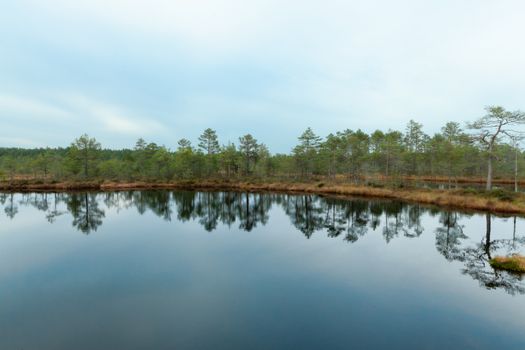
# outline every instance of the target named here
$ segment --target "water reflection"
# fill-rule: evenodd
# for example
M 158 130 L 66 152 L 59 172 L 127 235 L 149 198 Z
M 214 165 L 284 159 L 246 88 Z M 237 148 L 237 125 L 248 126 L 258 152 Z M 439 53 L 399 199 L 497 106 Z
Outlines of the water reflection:
M 77 229 L 86 234 L 96 230 L 100 226 L 105 215 L 104 211 L 98 207 L 98 202 L 96 194 L 90 193 L 85 193 L 81 194 L 71 194 L 66 201 L 68 210 L 74 218 L 72 223 Z
M 14 194 L 10 193 L 12 194 L 3 194 L 0 198 L 0 204 L 5 205 L 4 207 L 4 211 L 7 216 L 11 219 L 13 219 L 18 212 L 18 206 L 15 204 L 14 199 Z
M 516 246 L 518 240 L 523 244 L 525 236 L 517 240 L 514 236 L 513 239 L 491 239 L 492 227 L 492 214 L 486 214 L 486 230 L 485 235 L 481 241 L 475 245 L 463 248 L 461 260 L 465 262 L 464 273 L 479 281 L 480 285 L 490 289 L 501 288 L 511 294 L 525 294 L 525 287 L 522 282 L 522 275 L 504 272 L 492 268 L 489 263 L 495 252 L 505 250 L 509 253 L 512 253 Z
M 449 261 L 457 260 L 462 262 L 464 255 L 461 248 L 462 240 L 468 238 L 463 232 L 464 225 L 459 224 L 459 215 L 457 212 L 445 211 L 439 214 L 439 222 L 442 226 L 435 229 L 436 241 L 436 249 Z
M 249 231 L 268 222 L 270 210 L 275 206 L 281 208 L 288 217 L 292 225 L 308 239 L 314 234 L 323 232 L 332 238 L 340 238 L 349 243 L 357 242 L 369 232 L 379 231 L 386 243 L 399 238 L 416 239 L 426 231 L 421 218 L 426 215 L 436 218 L 437 226 L 434 231 L 436 250 L 448 261 L 461 263 L 463 273 L 478 281 L 482 287 L 489 289 L 502 289 L 511 294 L 525 294 L 525 287 L 522 276 L 494 270 L 488 262 L 496 254 L 509 254 L 523 250 L 525 246 L 525 237 L 516 234 L 516 217 L 513 218 L 512 239 L 492 239 L 492 215 L 486 213 L 484 233 L 480 242 L 473 241 L 464 233 L 465 223 L 473 215 L 393 201 L 374 201 L 327 198 L 311 195 L 263 194 L 254 193 L 165 191 L 129 191 L 103 193 L 80 193 L 0 194 L 0 202 L 7 217 L 13 220 L 19 212 L 19 206 L 31 206 L 44 213 L 47 220 L 52 223 L 59 217 L 67 213 L 72 217 L 72 226 L 84 234 L 91 234 L 101 226 L 108 210 L 118 211 L 134 207 L 140 215 L 151 213 L 167 221 L 176 220 L 184 222 L 190 220 L 198 222 L 207 231 L 212 232 L 221 224 Z

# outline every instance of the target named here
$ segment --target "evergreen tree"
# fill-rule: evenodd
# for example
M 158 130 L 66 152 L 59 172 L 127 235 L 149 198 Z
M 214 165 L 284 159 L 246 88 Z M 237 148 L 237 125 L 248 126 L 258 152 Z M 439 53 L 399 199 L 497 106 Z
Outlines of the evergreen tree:
M 239 150 L 242 156 L 244 163 L 244 173 L 247 175 L 251 173 L 253 165 L 256 163 L 258 156 L 258 148 L 259 146 L 256 139 L 250 134 L 247 134 L 239 138 Z
M 207 155 L 212 155 L 217 154 L 220 150 L 220 148 L 217 135 L 216 136 L 216 131 L 211 129 L 212 128 L 208 128 L 204 130 L 201 136 L 199 136 L 199 142 L 198 147 Z
M 293 150 L 294 157 L 296 158 L 297 165 L 302 175 L 308 177 L 312 174 L 321 142 L 321 138 L 314 133 L 310 127 L 309 127 L 298 137 L 299 143 Z
M 100 143 L 97 142 L 95 138 L 90 138 L 86 133 L 75 140 L 71 145 L 69 149 L 68 156 L 71 165 L 71 169 L 75 172 L 81 172 L 84 178 L 87 178 L 92 175 L 101 149 Z

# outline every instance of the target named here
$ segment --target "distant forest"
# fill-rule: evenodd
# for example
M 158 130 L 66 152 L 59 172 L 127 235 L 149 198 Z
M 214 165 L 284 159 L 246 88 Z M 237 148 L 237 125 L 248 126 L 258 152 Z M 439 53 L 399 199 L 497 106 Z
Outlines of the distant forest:
M 272 154 L 266 145 L 249 134 L 240 137 L 237 144 L 222 144 L 216 132 L 209 128 L 203 131 L 196 146 L 186 139 L 178 140 L 178 149 L 174 150 L 140 138 L 132 148 L 119 150 L 104 149 L 97 139 L 82 135 L 65 148 L 0 148 L 0 180 L 9 181 L 22 176 L 53 181 L 72 180 L 151 181 L 170 181 L 194 179 L 225 178 L 229 179 L 254 178 L 308 179 L 317 177 L 340 178 L 358 182 L 371 176 L 384 176 L 390 178 L 409 176 L 425 176 L 446 177 L 452 181 L 460 177 L 489 177 L 511 178 L 524 176 L 525 158 L 519 146 L 522 135 L 513 128 L 525 122 L 525 114 L 519 111 L 510 112 L 500 107 L 486 107 L 487 114 L 464 128 L 458 122 L 448 122 L 435 135 L 426 135 L 420 123 L 410 120 L 403 131 L 392 130 L 382 131 L 378 130 L 368 134 L 360 130 L 346 130 L 334 133 L 322 138 L 309 127 L 299 136 L 297 144 L 289 154 Z

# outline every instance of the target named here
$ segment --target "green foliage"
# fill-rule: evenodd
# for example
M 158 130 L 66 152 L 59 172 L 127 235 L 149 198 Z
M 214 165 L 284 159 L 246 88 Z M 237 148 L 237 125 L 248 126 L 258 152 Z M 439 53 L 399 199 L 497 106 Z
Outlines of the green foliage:
M 307 128 L 303 133 L 298 139 L 300 143 L 293 150 L 293 154 L 296 160 L 297 164 L 297 168 L 301 170 L 301 175 L 309 177 L 314 170 L 315 164 L 315 160 L 318 154 L 321 142 L 321 138 L 314 133 L 311 128 Z
M 250 134 L 247 134 L 239 138 L 240 145 L 239 146 L 239 151 L 243 160 L 244 168 L 244 175 L 250 175 L 254 166 L 258 159 L 259 155 L 258 150 L 259 152 L 259 146 L 256 139 Z
M 488 196 L 495 198 L 502 201 L 506 201 L 510 202 L 517 198 L 518 193 L 508 191 L 503 189 L 493 189 L 491 190 L 486 192 Z
M 217 135 L 216 136 L 216 131 L 209 128 L 207 128 L 199 138 L 199 142 L 198 146 L 205 154 L 210 155 L 216 154 L 219 152 L 220 148 Z
M 96 164 L 100 154 L 100 143 L 97 142 L 95 138 L 90 138 L 86 133 L 72 143 L 69 149 L 67 157 L 67 164 L 72 173 L 76 174 L 80 174 L 85 178 L 95 175 L 91 173 L 95 170 Z
M 207 128 L 199 138 L 199 142 L 198 147 L 205 155 L 204 160 L 204 165 L 207 176 L 211 176 L 211 175 L 216 173 L 218 169 L 218 158 L 217 156 L 220 151 L 220 147 L 216 133 L 216 131 L 209 128 Z M 185 140 L 180 140 L 184 143 L 185 143 Z
M 480 136 L 466 134 L 456 122 L 447 122 L 439 133 L 429 136 L 424 133 L 422 125 L 411 119 L 404 132 L 393 130 L 383 131 L 377 130 L 370 134 L 360 130 L 347 130 L 331 133 L 323 139 L 308 127 L 298 138 L 297 144 L 290 154 L 271 154 L 266 145 L 259 143 L 250 133 L 240 137 L 238 145 L 231 143 L 220 146 L 215 131 L 208 128 L 200 135 L 197 147 L 193 147 L 188 139 L 179 139 L 176 151 L 141 138 L 136 141 L 133 149 L 112 150 L 103 148 L 94 138 L 82 134 L 68 148 L 42 149 L 0 148 L 0 180 L 13 180 L 18 176 L 49 181 L 57 181 L 68 179 L 126 181 L 153 181 L 192 180 L 206 178 L 232 179 L 242 177 L 248 180 L 275 178 L 280 180 L 301 178 L 314 179 L 325 176 L 334 180 L 344 178 L 383 187 L 386 183 L 377 177 L 386 176 L 390 185 L 406 186 L 404 176 L 419 176 L 446 177 L 450 183 L 462 177 L 483 177 L 486 171 L 487 149 Z M 492 159 L 497 165 L 494 169 L 494 177 L 511 178 L 517 166 L 519 178 L 524 176 L 525 158 L 515 141 L 509 145 L 504 137 L 510 131 L 503 126 L 522 122 L 522 115 L 517 112 L 508 112 L 503 109 L 492 107 L 487 110 L 489 114 L 469 126 L 486 135 L 499 122 L 503 123 L 502 130 L 496 137 L 490 152 Z M 513 200 L 512 194 L 495 191 L 486 194 L 504 200 Z
M 98 166 L 98 174 L 105 179 L 112 180 L 118 180 L 123 178 L 123 172 L 126 172 L 126 162 L 116 159 L 110 159 L 101 162 Z

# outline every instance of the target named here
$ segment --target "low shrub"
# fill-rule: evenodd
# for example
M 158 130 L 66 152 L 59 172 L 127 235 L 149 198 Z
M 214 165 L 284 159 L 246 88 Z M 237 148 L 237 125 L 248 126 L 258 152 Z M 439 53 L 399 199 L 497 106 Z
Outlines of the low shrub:
M 496 198 L 502 201 L 512 201 L 517 197 L 516 193 L 501 189 L 494 189 L 492 190 L 487 192 L 487 195 L 491 197 Z

